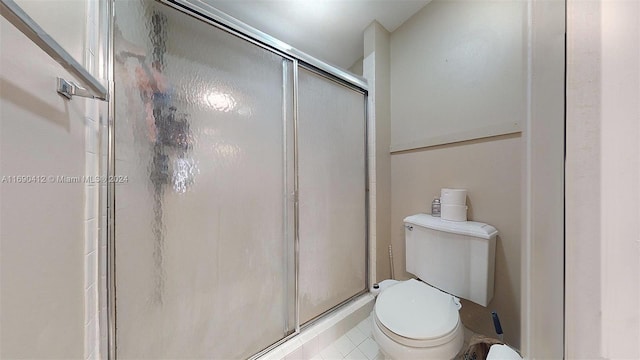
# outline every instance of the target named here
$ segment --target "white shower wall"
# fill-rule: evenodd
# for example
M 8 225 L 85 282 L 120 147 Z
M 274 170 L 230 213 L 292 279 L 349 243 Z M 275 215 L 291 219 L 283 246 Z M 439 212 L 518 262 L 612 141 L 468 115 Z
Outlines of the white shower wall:
M 107 357 L 107 298 L 106 290 L 107 221 L 106 204 L 107 181 L 86 183 L 85 190 L 85 343 L 85 359 L 98 359 Z M 106 180 L 108 147 L 107 139 L 108 133 L 107 103 L 94 100 L 86 100 L 85 156 L 85 175 L 89 178 Z M 104 41 L 106 40 L 107 2 L 86 0 L 86 25 L 84 61 L 85 66 L 90 73 L 105 84 L 106 74 Z

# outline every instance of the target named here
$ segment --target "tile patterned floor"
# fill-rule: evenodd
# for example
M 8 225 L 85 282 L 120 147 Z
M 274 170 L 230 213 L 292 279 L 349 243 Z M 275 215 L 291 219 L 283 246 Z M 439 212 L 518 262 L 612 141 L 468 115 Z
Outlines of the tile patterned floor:
M 381 352 L 377 344 L 373 339 L 371 331 L 371 319 L 368 317 L 324 349 L 317 355 L 310 360 L 339 360 L 343 359 L 366 360 L 381 360 L 385 358 Z
M 368 317 L 353 328 L 344 335 L 328 346 L 320 351 L 321 352 L 310 360 L 340 360 L 344 359 L 351 360 L 383 360 L 384 356 L 380 350 L 377 344 L 374 340 L 371 331 L 371 318 Z M 462 351 L 468 347 L 469 340 L 474 333 L 465 328 L 465 341 L 460 354 L 454 360 L 462 359 Z

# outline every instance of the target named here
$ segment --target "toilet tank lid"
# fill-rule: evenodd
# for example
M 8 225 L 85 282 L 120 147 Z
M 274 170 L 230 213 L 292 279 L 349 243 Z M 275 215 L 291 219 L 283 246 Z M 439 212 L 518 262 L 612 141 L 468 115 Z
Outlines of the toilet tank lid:
M 496 236 L 498 232 L 493 226 L 484 223 L 471 221 L 461 221 L 463 222 L 443 220 L 439 217 L 435 217 L 428 214 L 418 214 L 409 216 L 404 219 L 405 223 L 423 227 L 434 230 L 457 234 L 464 235 L 486 239 L 490 239 Z

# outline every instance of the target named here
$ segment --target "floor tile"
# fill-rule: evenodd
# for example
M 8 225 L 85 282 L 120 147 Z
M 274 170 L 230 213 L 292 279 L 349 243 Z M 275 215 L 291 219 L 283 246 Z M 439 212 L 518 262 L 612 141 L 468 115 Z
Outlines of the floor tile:
M 347 355 L 356 348 L 356 345 L 346 336 L 348 335 L 343 335 L 333 344 L 336 348 L 342 355 L 344 357 Z
M 356 346 L 362 343 L 368 336 L 364 335 L 362 331 L 356 326 L 347 332 L 347 336 L 351 341 Z
M 368 317 L 360 322 L 357 326 L 358 329 L 366 336 L 371 336 L 371 316 Z
M 368 359 L 360 350 L 356 348 L 345 357 L 345 359 L 352 360 L 368 360 Z
M 379 348 L 376 342 L 371 338 L 367 338 L 366 340 L 361 343 L 358 347 L 359 350 L 369 359 L 374 359 L 378 356 L 379 350 Z
M 359 323 L 345 334 L 333 342 L 324 349 L 321 349 L 320 356 L 314 356 L 313 360 L 339 360 L 343 359 L 372 360 L 385 360 L 384 355 L 373 338 L 371 330 L 372 324 L 370 316 Z M 468 345 L 470 337 L 475 333 L 465 328 L 464 337 L 464 345 L 455 359 L 460 360 L 463 352 Z

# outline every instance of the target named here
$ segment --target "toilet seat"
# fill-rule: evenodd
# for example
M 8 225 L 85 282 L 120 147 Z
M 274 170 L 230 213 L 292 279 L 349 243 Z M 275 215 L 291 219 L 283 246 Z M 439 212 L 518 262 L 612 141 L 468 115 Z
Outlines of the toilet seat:
M 415 348 L 423 348 L 434 347 L 448 343 L 455 339 L 458 335 L 460 324 L 459 322 L 451 332 L 445 334 L 441 337 L 432 339 L 413 339 L 401 336 L 391 331 L 387 327 L 380 323 L 379 319 L 375 316 L 374 319 L 378 328 L 389 338 L 397 343 Z M 373 314 L 375 315 L 375 309 Z
M 384 334 L 398 343 L 413 347 L 430 347 L 444 344 L 454 339 L 459 334 L 460 320 L 458 311 L 460 307 L 458 299 L 454 297 L 417 280 L 412 279 L 386 289 L 379 295 L 374 308 L 374 318 L 379 328 Z

